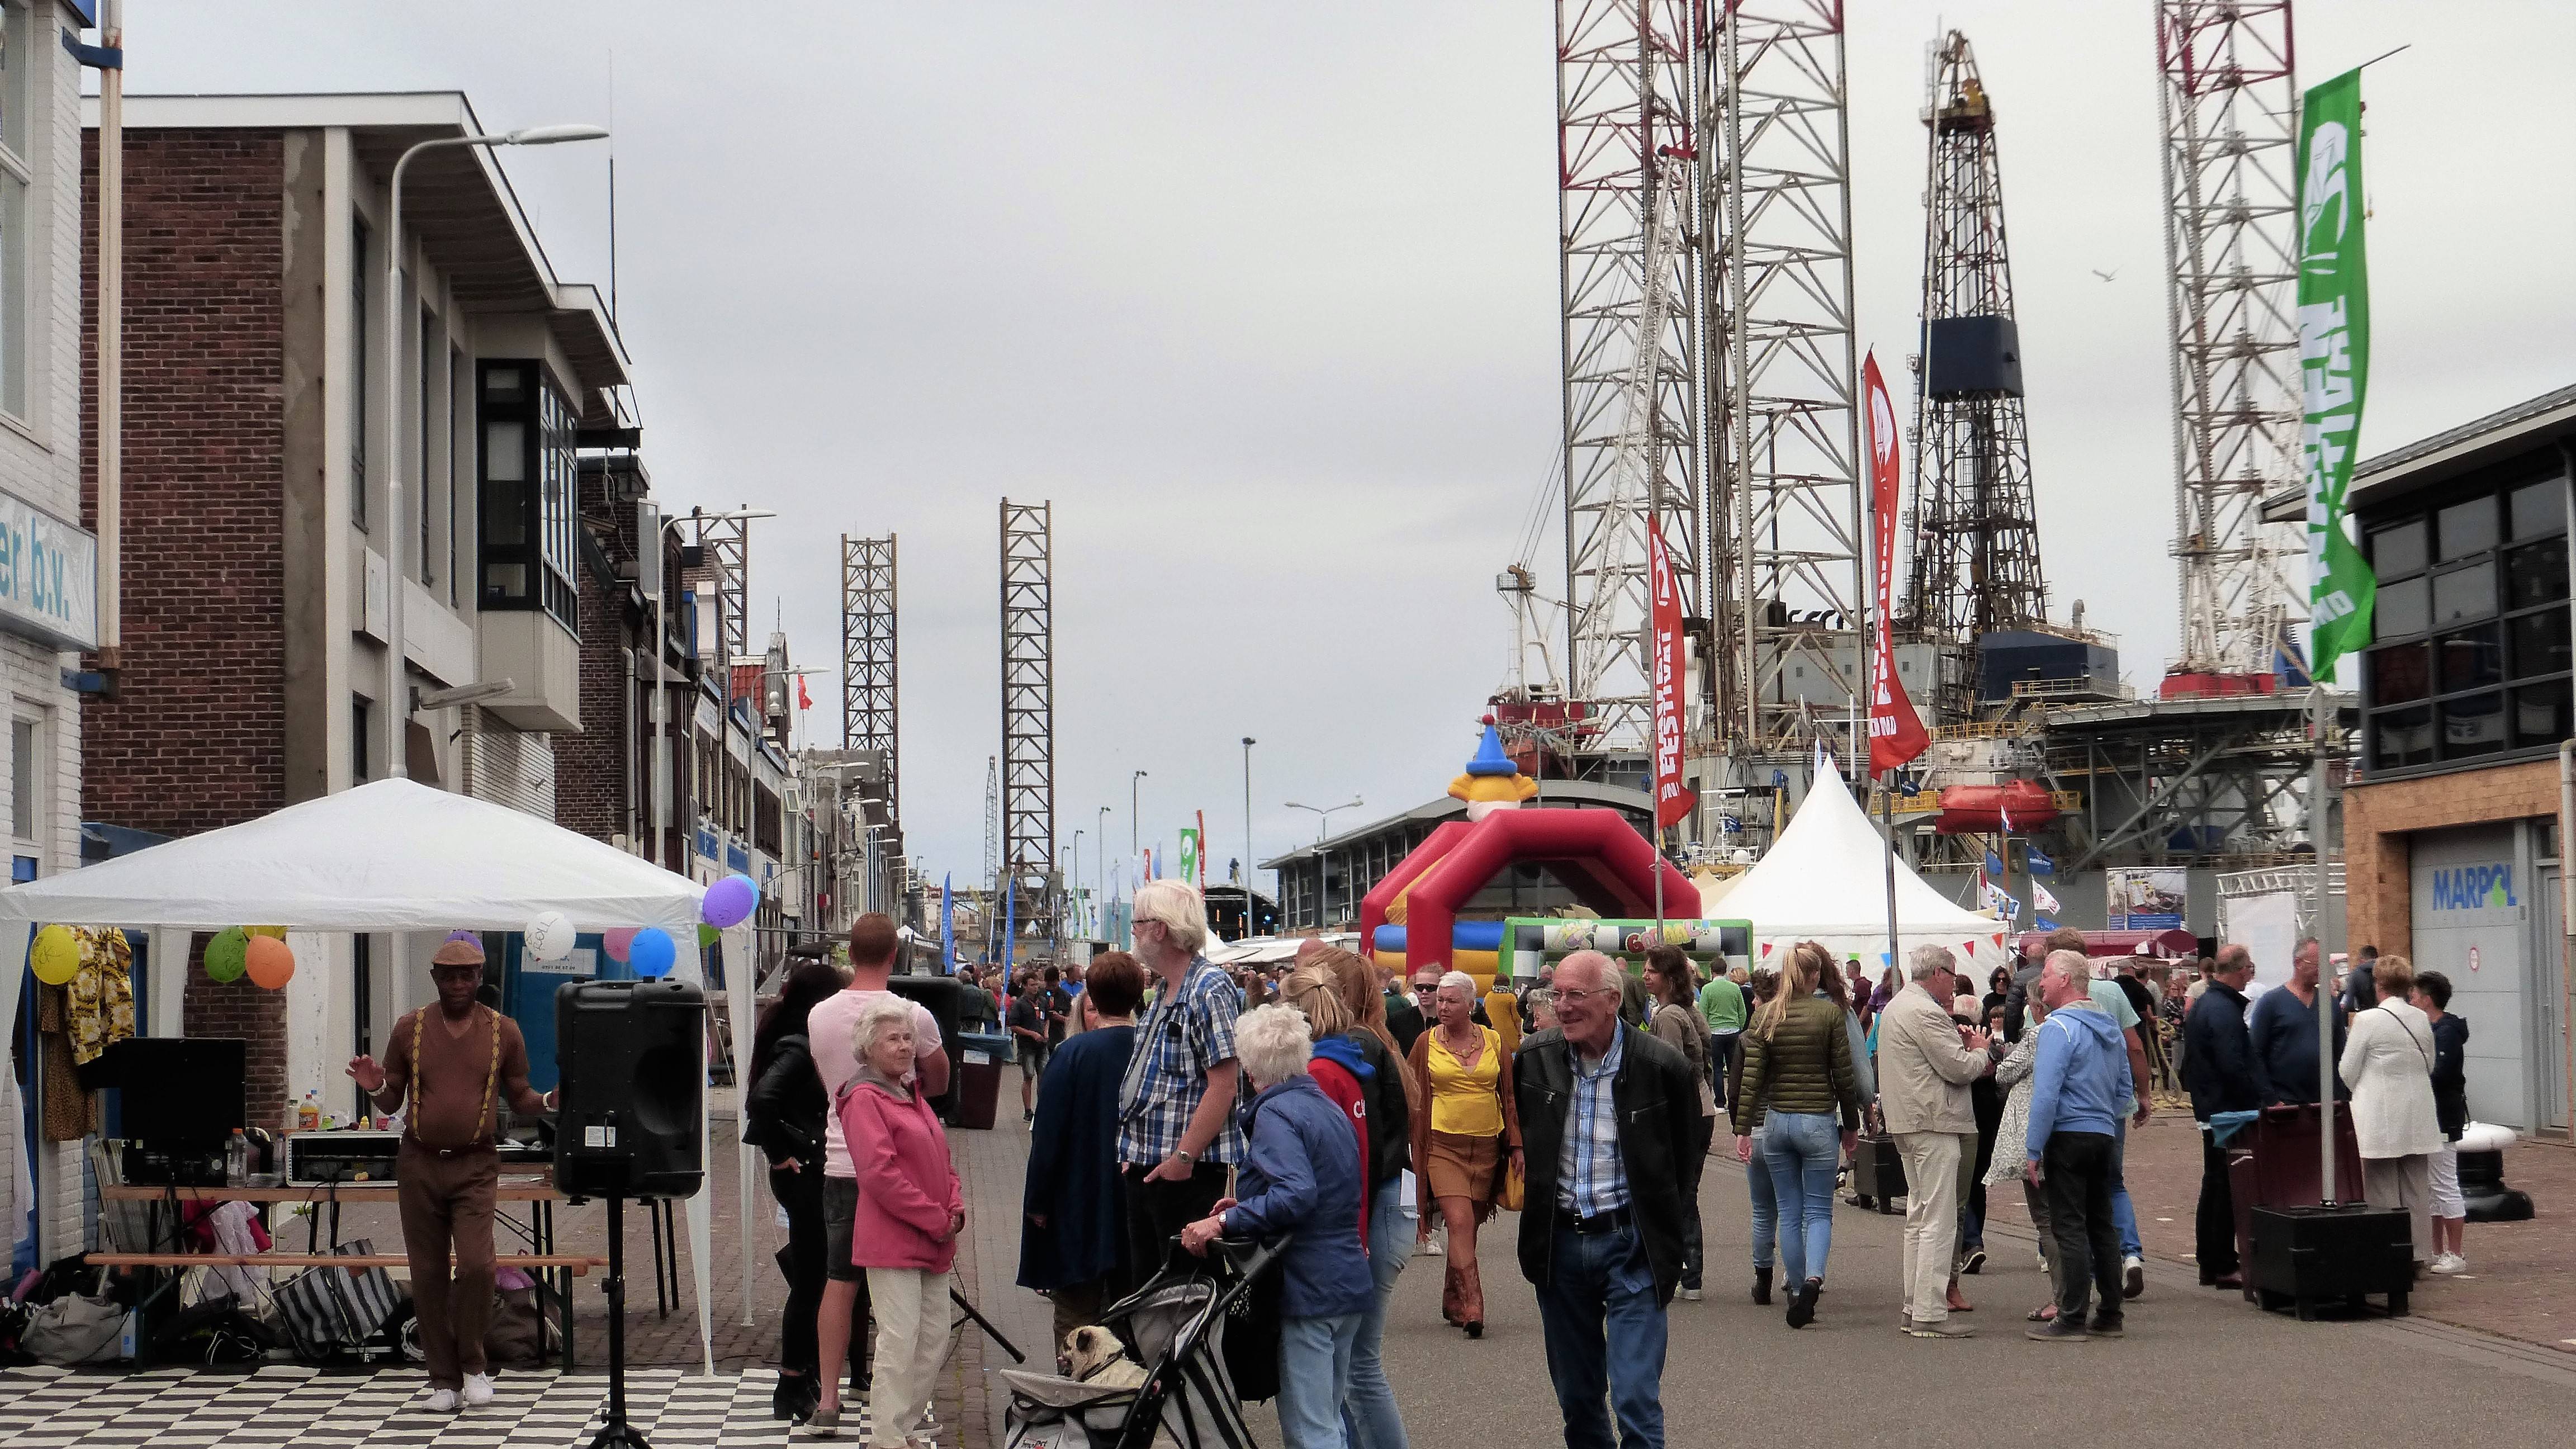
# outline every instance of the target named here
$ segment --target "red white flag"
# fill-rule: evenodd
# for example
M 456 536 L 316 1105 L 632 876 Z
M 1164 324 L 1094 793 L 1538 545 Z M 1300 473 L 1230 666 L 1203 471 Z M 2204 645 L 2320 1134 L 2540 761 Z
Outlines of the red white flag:
M 1682 609 L 1676 578 L 1660 528 L 1650 528 L 1649 569 L 1651 616 L 1649 623 L 1655 801 L 1658 830 L 1672 827 L 1694 807 L 1696 794 L 1685 785 L 1685 742 L 1684 695 L 1686 664 Z
M 1896 675 L 1891 634 L 1893 561 L 1900 481 L 1897 447 L 1898 427 L 1890 398 L 1872 352 L 1864 362 L 1865 436 L 1872 457 L 1871 502 L 1874 541 L 1876 642 L 1869 718 L 1871 772 L 1889 773 L 1928 749 L 1929 738 Z

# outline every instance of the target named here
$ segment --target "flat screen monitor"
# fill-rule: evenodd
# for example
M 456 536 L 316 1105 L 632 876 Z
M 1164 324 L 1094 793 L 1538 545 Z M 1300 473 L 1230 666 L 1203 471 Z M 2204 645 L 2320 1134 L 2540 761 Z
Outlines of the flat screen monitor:
M 129 1038 L 116 1046 L 115 1083 L 122 1088 L 121 1121 L 126 1138 L 158 1146 L 181 1147 L 219 1144 L 246 1124 L 246 1043 L 241 1039 L 171 1038 Z

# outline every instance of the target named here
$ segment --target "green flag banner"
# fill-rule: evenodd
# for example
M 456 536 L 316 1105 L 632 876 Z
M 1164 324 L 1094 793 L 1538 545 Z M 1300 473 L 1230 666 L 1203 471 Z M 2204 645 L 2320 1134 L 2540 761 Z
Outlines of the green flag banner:
M 1179 879 L 1195 885 L 1198 877 L 1200 848 L 1199 832 L 1195 828 L 1183 827 L 1179 833 Z
M 2357 68 L 2306 92 L 2301 115 L 2298 188 L 2299 264 L 2296 295 L 2304 401 L 2303 456 L 2311 564 L 2310 609 L 2310 675 L 2321 684 L 2329 682 L 2338 659 L 2365 646 L 2370 638 L 2375 579 L 2344 527 L 2345 500 L 2366 392 L 2369 328 L 2363 225 L 2360 76 Z

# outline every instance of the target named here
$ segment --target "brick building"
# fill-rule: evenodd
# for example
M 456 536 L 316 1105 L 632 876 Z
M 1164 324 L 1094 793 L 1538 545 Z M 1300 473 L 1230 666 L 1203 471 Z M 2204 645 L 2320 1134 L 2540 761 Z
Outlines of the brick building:
M 81 274 L 80 79 L 78 65 L 54 37 L 93 26 L 92 5 L 51 0 L 0 0 L 0 220 L 0 705 L 6 705 L 0 789 L 6 796 L 10 880 L 24 881 L 76 868 L 80 858 L 82 712 L 64 671 L 97 642 L 97 541 L 82 525 L 83 415 Z M 85 1221 L 81 1139 L 48 1140 L 43 1125 L 50 1091 L 77 1098 L 62 1073 L 30 1069 L 22 1096 L 12 1068 L 0 1096 L 0 1149 L 24 1154 L 33 1171 L 32 1227 L 13 1209 L 9 1245 L 44 1259 L 81 1248 Z M 19 993 L 33 978 L 23 972 L 0 988 L 0 1020 L 14 1023 L 23 1004 L 32 1020 L 51 1008 Z M 13 1058 L 27 1038 L 13 1035 Z
M 2568 977 L 2561 897 L 2560 747 L 2571 737 L 2571 449 L 2576 449 L 2576 388 L 2566 388 L 2359 464 L 2349 497 L 2378 583 L 2373 639 L 2361 670 L 2362 756 L 2344 801 L 2349 939 L 2445 972 L 2456 988 L 2452 1009 L 2472 1023 L 2467 1064 L 2470 1108 L 2477 1119 L 2529 1130 L 2565 1131 L 2576 1086 L 2567 1054 Z
M 573 492 L 577 429 L 631 426 L 619 408 L 629 363 L 598 293 L 557 278 L 489 148 L 424 151 L 406 170 L 398 280 L 387 279 L 387 178 L 411 144 L 485 130 L 461 94 L 128 97 L 125 116 L 126 626 L 120 694 L 84 700 L 81 723 L 96 762 L 81 790 L 86 820 L 176 836 L 219 827 L 385 775 L 396 758 L 413 778 L 553 817 L 557 737 L 585 728 L 578 668 L 582 627 Z M 348 1100 L 341 1064 L 427 995 L 422 942 L 341 935 L 298 943 L 309 968 L 278 994 L 185 972 L 185 1031 L 249 1040 L 251 1118 L 264 1123 L 308 1089 Z M 389 543 L 401 567 L 403 684 L 388 699 Z M 401 517 L 389 516 L 388 474 L 401 472 Z M 94 295 L 94 259 L 84 259 L 84 296 Z

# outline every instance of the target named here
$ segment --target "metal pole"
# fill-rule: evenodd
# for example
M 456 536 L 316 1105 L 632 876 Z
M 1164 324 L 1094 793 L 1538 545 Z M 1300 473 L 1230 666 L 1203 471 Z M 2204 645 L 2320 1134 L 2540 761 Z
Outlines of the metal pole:
M 96 430 L 99 667 L 112 678 L 121 665 L 121 552 L 122 64 L 100 70 L 100 96 L 97 361 L 98 382 Z M 122 50 L 122 0 L 105 0 L 100 13 L 102 46 L 111 50 Z
M 1243 891 L 1244 913 L 1244 934 L 1247 939 L 1254 934 L 1254 914 L 1252 901 L 1254 872 L 1252 848 L 1252 820 L 1250 762 L 1250 750 L 1257 741 L 1252 737 L 1243 737 L 1244 765 L 1245 848 L 1240 883 Z
M 2331 1206 L 2336 1202 L 2335 1108 L 2336 1056 L 2332 1032 L 2333 1010 L 2333 985 L 2325 968 L 2327 956 L 2328 831 L 2331 817 L 2327 793 L 2328 706 L 2324 682 L 2311 682 L 2312 756 L 2309 806 L 2311 843 L 2314 857 L 2314 891 L 2313 930 L 2319 958 L 2315 1005 L 2319 1048 L 2319 1080 L 2321 1177 L 2320 1205 Z
M 1140 854 L 1140 838 L 1138 829 L 1139 797 L 1141 779 L 1146 777 L 1148 772 L 1136 769 L 1131 776 L 1131 857 Z

